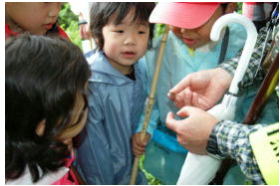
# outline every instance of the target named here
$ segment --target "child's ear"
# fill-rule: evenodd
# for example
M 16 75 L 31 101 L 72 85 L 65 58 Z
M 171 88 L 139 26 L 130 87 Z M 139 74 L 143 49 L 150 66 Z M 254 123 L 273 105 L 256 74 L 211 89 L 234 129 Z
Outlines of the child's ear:
M 226 13 L 234 13 L 232 12 L 236 11 L 237 7 L 237 3 L 231 2 L 233 3 L 228 3 L 226 10 Z
M 43 135 L 45 130 L 45 125 L 46 121 L 44 118 L 43 120 L 39 122 L 37 126 L 35 131 L 38 136 L 42 136 Z

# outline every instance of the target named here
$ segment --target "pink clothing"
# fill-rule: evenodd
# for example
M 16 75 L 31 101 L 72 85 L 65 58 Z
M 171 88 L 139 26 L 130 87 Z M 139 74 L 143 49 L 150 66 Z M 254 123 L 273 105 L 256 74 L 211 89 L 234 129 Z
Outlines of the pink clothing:
M 52 184 L 53 185 L 79 185 L 79 183 L 77 179 L 75 174 L 74 173 L 70 168 L 72 164 L 75 159 L 74 155 L 71 155 L 71 158 L 70 158 L 66 160 L 66 165 L 64 165 L 70 169 L 62 178 L 61 178 L 57 181 Z

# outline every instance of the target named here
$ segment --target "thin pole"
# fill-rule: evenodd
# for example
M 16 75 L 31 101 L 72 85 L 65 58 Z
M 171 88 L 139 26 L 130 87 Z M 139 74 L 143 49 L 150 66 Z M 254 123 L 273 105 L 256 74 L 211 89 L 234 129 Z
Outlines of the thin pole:
M 275 89 L 276 85 L 277 86 L 279 78 L 279 54 L 277 54 L 277 56 L 274 61 L 271 65 L 266 75 L 252 104 L 251 105 L 249 110 L 245 118 L 244 123 L 247 124 L 253 124 L 256 122 L 257 118 L 258 117 L 261 110 L 264 106 L 264 105 Z
M 145 107 L 145 115 L 143 127 L 140 135 L 141 140 L 144 140 L 144 138 L 146 134 L 147 128 L 149 124 L 151 114 L 154 103 L 155 97 L 155 93 L 156 91 L 159 74 L 162 60 L 168 36 L 169 29 L 167 25 L 166 26 L 165 31 L 162 37 L 162 38 L 158 54 L 156 62 L 155 72 L 154 73 L 152 82 L 151 86 L 151 90 L 149 95 L 147 104 Z M 131 174 L 130 185 L 135 185 L 138 171 L 139 158 L 141 158 L 138 155 L 136 158 L 135 156 Z

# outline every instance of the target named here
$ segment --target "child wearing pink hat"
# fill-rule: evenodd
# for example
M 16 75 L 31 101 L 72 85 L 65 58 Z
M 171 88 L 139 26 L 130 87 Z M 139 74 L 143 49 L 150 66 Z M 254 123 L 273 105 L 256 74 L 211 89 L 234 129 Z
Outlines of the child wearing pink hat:
M 179 110 L 167 96 L 168 91 L 180 81 L 184 77 L 190 73 L 202 70 L 214 68 L 220 63 L 235 57 L 240 49 L 242 49 L 246 38 L 246 32 L 242 26 L 237 24 L 230 25 L 225 31 L 218 42 L 211 42 L 210 37 L 211 29 L 216 20 L 223 15 L 234 11 L 236 7 L 236 3 L 205 3 L 193 2 L 175 3 L 158 3 L 150 16 L 150 22 L 155 23 L 162 23 L 170 26 L 171 30 L 169 33 L 161 68 L 160 75 L 157 88 L 156 99 L 148 131 L 151 137 L 151 139 L 146 149 L 144 168 L 162 181 L 163 184 L 176 184 L 181 168 L 186 156 L 187 152 L 176 140 L 176 135 L 170 130 L 166 126 L 165 122 L 166 116 L 169 111 L 176 113 Z M 160 38 L 156 38 L 153 43 L 153 49 L 147 52 L 145 56 L 147 62 L 149 78 L 152 78 L 159 46 Z M 135 155 L 142 154 L 146 143 L 142 143 L 141 140 L 134 138 L 133 145 Z

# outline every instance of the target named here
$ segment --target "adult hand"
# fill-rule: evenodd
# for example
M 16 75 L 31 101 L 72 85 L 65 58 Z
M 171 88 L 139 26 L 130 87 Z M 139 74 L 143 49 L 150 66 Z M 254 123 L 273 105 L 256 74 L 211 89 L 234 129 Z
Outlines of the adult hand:
M 150 135 L 146 133 L 146 136 L 145 134 L 143 141 L 141 138 L 141 134 L 140 132 L 135 134 L 134 134 L 132 138 L 132 144 L 133 148 L 132 149 L 135 156 L 139 156 L 143 154 L 145 151 L 146 145 L 147 145 L 150 138 Z
M 182 120 L 178 120 L 174 119 L 174 113 L 169 112 L 166 119 L 166 123 L 167 127 L 177 133 L 177 138 L 178 142 L 191 152 L 198 154 L 206 154 L 206 148 L 209 137 L 213 128 L 218 121 L 215 117 L 199 108 L 192 107 L 186 106 L 181 109 L 181 110 L 177 112 L 177 115 L 181 117 L 188 117 Z
M 175 104 L 176 106 L 180 108 L 188 105 L 198 107 L 204 110 L 207 110 L 214 106 L 223 96 L 229 87 L 232 79 L 232 76 L 226 71 L 221 68 L 216 68 L 214 69 L 201 71 L 193 73 L 188 75 L 183 79 L 174 87 L 169 91 L 168 96 Z

